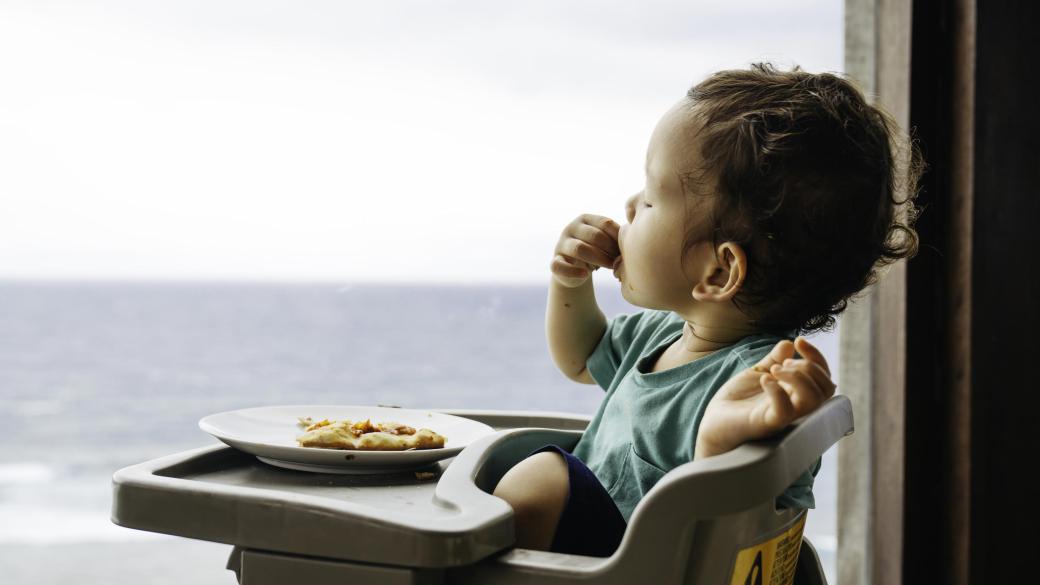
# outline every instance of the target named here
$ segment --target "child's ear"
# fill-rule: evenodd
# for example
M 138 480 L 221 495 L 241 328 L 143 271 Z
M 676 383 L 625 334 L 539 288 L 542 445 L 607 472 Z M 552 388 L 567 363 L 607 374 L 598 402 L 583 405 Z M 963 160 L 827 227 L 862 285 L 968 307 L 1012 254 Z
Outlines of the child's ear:
M 701 274 L 692 291 L 693 298 L 698 301 L 717 302 L 728 302 L 740 291 L 747 273 L 747 261 L 745 252 L 741 246 L 733 242 L 725 242 L 717 247 L 713 258 L 703 266 Z

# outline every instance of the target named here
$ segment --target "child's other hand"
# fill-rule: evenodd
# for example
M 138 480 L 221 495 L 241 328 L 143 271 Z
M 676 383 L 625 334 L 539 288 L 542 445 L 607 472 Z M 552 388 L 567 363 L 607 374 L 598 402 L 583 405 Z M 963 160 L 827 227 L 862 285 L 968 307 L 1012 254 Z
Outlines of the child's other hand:
M 794 343 L 786 340 L 780 342 L 755 367 L 739 373 L 726 383 L 714 396 L 707 407 L 699 429 L 695 449 L 695 459 L 725 453 L 745 442 L 768 437 L 783 429 L 796 419 L 812 412 L 833 395 L 836 387 L 830 378 L 830 372 L 824 356 L 812 344 L 799 336 Z M 804 359 L 794 359 L 795 349 Z
M 551 266 L 551 271 L 555 280 L 565 287 L 572 288 L 582 285 L 589 279 L 593 271 L 599 267 L 612 267 L 616 258 L 620 255 L 618 241 L 619 225 L 609 218 L 597 215 L 583 214 L 566 226 L 562 233 L 556 246 Z

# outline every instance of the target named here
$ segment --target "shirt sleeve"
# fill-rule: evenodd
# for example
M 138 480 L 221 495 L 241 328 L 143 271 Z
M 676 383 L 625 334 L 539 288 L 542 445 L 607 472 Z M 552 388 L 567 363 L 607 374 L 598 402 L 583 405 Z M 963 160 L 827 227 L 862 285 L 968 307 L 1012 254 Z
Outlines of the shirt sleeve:
M 608 390 L 635 338 L 646 311 L 637 313 L 617 315 L 608 322 L 607 328 L 598 344 L 586 361 L 586 367 L 591 376 L 602 389 Z
M 822 458 L 817 460 L 813 467 L 805 472 L 777 498 L 776 504 L 776 508 L 815 509 L 815 501 L 812 489 L 815 477 L 821 468 Z

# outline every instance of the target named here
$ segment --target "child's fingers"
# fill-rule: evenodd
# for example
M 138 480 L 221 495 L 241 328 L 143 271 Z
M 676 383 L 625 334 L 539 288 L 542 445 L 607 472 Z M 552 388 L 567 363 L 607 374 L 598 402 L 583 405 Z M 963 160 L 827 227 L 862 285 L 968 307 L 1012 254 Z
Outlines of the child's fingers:
M 782 340 L 776 344 L 768 354 L 753 367 L 754 372 L 768 373 L 772 365 L 780 364 L 786 359 L 793 357 L 795 348 L 791 341 L 787 340 Z
M 608 256 L 613 257 L 618 255 L 621 251 L 618 247 L 618 236 L 621 232 L 621 228 L 614 220 L 597 215 L 582 215 L 581 221 L 575 223 L 571 230 L 571 235 L 576 238 L 585 241 L 589 244 L 603 251 Z
M 622 229 L 612 220 L 608 220 L 604 218 L 603 222 L 595 226 L 583 226 L 592 231 L 582 230 L 589 243 L 606 253 L 607 256 L 614 257 L 621 253 L 618 242 L 618 235 Z
M 605 221 L 600 222 L 598 227 L 616 242 L 619 238 L 620 224 L 609 218 L 601 218 Z
M 579 277 L 588 275 L 590 272 L 590 268 L 588 264 L 583 262 L 574 260 L 561 254 L 557 254 L 552 261 L 551 268 L 554 273 L 570 277 Z
M 774 378 L 768 375 L 764 374 L 759 378 L 760 385 L 765 391 L 768 396 L 770 404 L 770 408 L 765 415 L 765 422 L 767 426 L 774 430 L 782 429 L 785 426 L 795 417 L 795 408 L 789 396 Z
M 790 393 L 792 402 L 795 406 L 797 413 L 806 414 L 814 409 L 827 398 L 824 392 L 809 375 L 799 370 L 774 366 L 771 372 L 772 376 Z
M 564 256 L 571 261 L 578 261 L 586 263 L 591 267 L 602 266 L 611 267 L 613 264 L 613 258 L 601 249 L 577 238 L 569 238 L 562 242 L 559 248 L 558 253 Z
M 824 399 L 831 397 L 836 387 L 824 368 L 820 365 L 804 359 L 786 359 L 781 366 L 786 369 L 789 368 L 802 371 L 813 378 L 816 383 L 825 393 Z
M 818 377 L 819 371 L 814 375 L 813 371 L 814 365 L 801 360 L 786 360 L 784 364 L 771 368 L 771 375 L 791 386 L 800 387 L 810 391 L 821 400 L 828 398 L 827 388 L 832 385 L 829 379 Z
M 800 355 L 823 368 L 829 378 L 831 373 L 826 360 L 821 352 L 813 345 L 803 337 L 798 336 L 793 345 Z
M 586 268 L 591 271 L 601 266 L 612 267 L 615 259 L 620 255 L 618 240 L 619 226 L 611 219 L 599 215 L 583 214 L 570 222 L 564 229 L 554 251 L 554 255 L 564 256 L 568 263 Z

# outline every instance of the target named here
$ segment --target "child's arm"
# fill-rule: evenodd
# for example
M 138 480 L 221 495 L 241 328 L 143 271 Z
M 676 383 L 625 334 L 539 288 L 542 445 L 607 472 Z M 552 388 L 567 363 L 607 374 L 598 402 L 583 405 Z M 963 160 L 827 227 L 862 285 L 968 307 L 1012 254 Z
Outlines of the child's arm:
M 550 284 L 546 314 L 546 333 L 551 356 L 560 371 L 572 380 L 590 384 L 595 383 L 586 368 L 586 360 L 596 347 L 607 328 L 607 321 L 596 302 L 591 274 L 599 266 L 611 267 L 619 252 L 617 241 L 619 226 L 609 218 L 593 215 L 582 215 L 570 223 L 563 231 L 555 249 L 555 255 L 551 265 L 552 279 Z
M 816 348 L 800 336 L 795 342 L 781 341 L 755 367 L 742 371 L 726 383 L 710 401 L 698 430 L 694 459 L 725 453 L 748 441 L 765 438 L 782 430 L 794 420 L 812 412 L 833 395 L 835 390 L 825 358 Z M 793 359 L 795 349 L 804 359 Z

